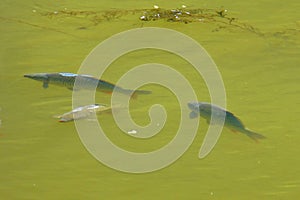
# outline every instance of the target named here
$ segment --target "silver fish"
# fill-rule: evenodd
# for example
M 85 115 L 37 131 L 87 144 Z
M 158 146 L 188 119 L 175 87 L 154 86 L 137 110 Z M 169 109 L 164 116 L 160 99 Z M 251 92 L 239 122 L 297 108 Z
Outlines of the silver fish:
M 93 114 L 94 113 L 99 113 L 107 111 L 109 111 L 112 109 L 111 107 L 104 104 L 94 104 L 90 105 L 78 107 L 69 112 L 63 114 L 55 117 L 61 119 L 58 121 L 63 122 L 67 122 L 75 120 L 87 118 Z

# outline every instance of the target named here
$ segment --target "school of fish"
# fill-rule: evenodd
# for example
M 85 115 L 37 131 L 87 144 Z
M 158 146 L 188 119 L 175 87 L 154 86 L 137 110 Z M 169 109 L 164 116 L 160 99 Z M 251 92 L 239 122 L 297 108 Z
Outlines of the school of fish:
M 50 83 L 51 84 L 65 87 L 71 90 L 91 90 L 95 89 L 95 85 L 97 91 L 107 93 L 111 93 L 114 91 L 127 95 L 131 95 L 134 96 L 142 94 L 151 94 L 151 91 L 143 90 L 134 90 L 126 89 L 103 80 L 97 79 L 89 75 L 83 75 L 71 73 L 36 73 L 32 74 L 25 74 L 24 77 L 32 79 L 43 83 L 43 88 L 48 88 Z M 255 132 L 245 127 L 241 120 L 232 113 L 216 105 L 211 104 L 206 102 L 189 102 L 187 105 L 191 112 L 189 116 L 191 120 L 200 116 L 207 120 L 207 122 L 213 125 L 218 123 L 220 120 L 211 121 L 212 113 L 215 113 L 215 117 L 218 118 L 218 116 L 224 116 L 224 126 L 230 129 L 235 132 L 239 132 L 246 135 L 255 141 L 267 138 L 261 134 Z M 109 106 L 104 104 L 93 104 L 75 108 L 71 111 L 58 116 L 60 122 L 66 122 L 74 120 L 83 119 L 88 118 L 93 113 L 100 113 L 113 109 Z M 76 88 L 74 85 L 76 80 Z

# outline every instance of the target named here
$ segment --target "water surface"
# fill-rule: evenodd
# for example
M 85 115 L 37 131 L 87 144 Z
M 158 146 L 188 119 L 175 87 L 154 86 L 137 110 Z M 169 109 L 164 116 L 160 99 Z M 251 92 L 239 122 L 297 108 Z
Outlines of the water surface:
M 186 6 L 196 8 L 224 8 L 240 21 L 256 28 L 261 34 L 228 26 L 224 27 L 217 23 L 171 23 L 166 21 L 142 22 L 138 19 L 140 13 L 125 15 L 117 19 L 105 20 L 95 26 L 90 17 L 58 16 L 49 17 L 42 14 L 65 10 L 100 12 L 113 9 L 125 10 L 152 8 L 153 3 L 145 1 L 104 1 L 72 2 L 27 1 L 4 1 L 1 6 L 0 22 L 1 26 L 0 105 L 1 110 L 0 145 L 0 166 L 1 176 L 0 191 L 2 199 L 94 199 L 99 198 L 122 199 L 287 199 L 295 199 L 300 195 L 299 122 L 300 107 L 299 68 L 299 13 L 297 9 L 300 5 L 297 0 L 281 1 L 236 2 L 228 0 L 211 2 L 203 1 L 193 1 L 185 2 Z M 111 169 L 98 162 L 89 154 L 81 143 L 73 123 L 60 124 L 52 116 L 71 110 L 72 92 L 64 88 L 52 86 L 45 90 L 40 83 L 23 78 L 23 74 L 41 72 L 76 72 L 83 60 L 97 44 L 114 34 L 130 29 L 149 26 L 162 27 L 177 30 L 195 39 L 208 51 L 216 63 L 222 75 L 226 89 L 228 109 L 239 116 L 248 127 L 265 135 L 268 139 L 257 144 L 246 137 L 224 129 L 218 143 L 209 156 L 200 161 L 197 156 L 207 128 L 205 121 L 201 120 L 201 126 L 195 140 L 189 149 L 177 162 L 166 168 L 156 172 L 145 174 L 126 174 Z M 167 89 L 153 85 L 149 85 L 144 88 L 154 90 L 153 97 L 143 96 L 131 103 L 132 115 L 136 122 L 142 125 L 149 123 L 148 110 L 153 103 L 162 103 L 170 114 L 166 126 L 160 134 L 148 140 L 136 140 L 123 133 L 115 126 L 111 115 L 100 115 L 99 119 L 111 140 L 125 149 L 140 152 L 147 152 L 163 146 L 173 138 L 180 119 L 176 97 Z M 188 78 L 195 89 L 200 100 L 209 101 L 209 95 L 203 80 L 187 62 L 169 53 L 151 50 L 130 53 L 115 61 L 104 75 L 104 79 L 115 82 L 129 69 L 140 64 L 154 62 L 166 64 L 175 68 Z M 182 1 L 159 1 L 155 3 L 166 10 L 182 6 Z M 100 103 L 109 103 L 110 96 L 106 94 L 99 94 Z

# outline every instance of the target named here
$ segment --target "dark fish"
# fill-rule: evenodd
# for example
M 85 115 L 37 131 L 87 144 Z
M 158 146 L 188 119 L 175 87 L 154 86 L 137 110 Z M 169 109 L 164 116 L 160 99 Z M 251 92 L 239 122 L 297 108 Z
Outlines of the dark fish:
M 61 86 L 63 86 L 71 90 L 76 90 L 83 89 L 92 90 L 96 86 L 96 90 L 101 92 L 108 93 L 112 93 L 114 89 L 118 92 L 121 93 L 129 95 L 129 94 L 133 93 L 133 96 L 139 94 L 149 94 L 153 93 L 151 91 L 141 90 L 135 90 L 125 89 L 121 87 L 115 85 L 106 81 L 97 79 L 89 75 L 82 75 L 70 73 L 37 73 L 33 74 L 25 74 L 24 77 L 31 78 L 31 79 L 43 82 L 43 87 L 48 89 L 48 85 L 51 84 Z M 76 84 L 77 88 L 74 88 L 75 79 L 77 80 Z
M 218 118 L 222 119 L 225 113 L 225 117 L 224 126 L 225 126 L 232 130 L 232 131 L 237 132 L 237 131 L 247 135 L 247 136 L 256 141 L 260 139 L 265 139 L 265 136 L 262 135 L 254 132 L 245 127 L 241 120 L 238 118 L 232 113 L 223 109 L 223 108 L 204 102 L 192 102 L 188 103 L 188 107 L 193 111 L 190 114 L 190 119 L 198 117 L 200 112 L 200 116 L 206 119 L 208 123 L 211 123 L 211 119 L 212 111 L 213 110 L 217 119 L 213 122 L 218 124 Z

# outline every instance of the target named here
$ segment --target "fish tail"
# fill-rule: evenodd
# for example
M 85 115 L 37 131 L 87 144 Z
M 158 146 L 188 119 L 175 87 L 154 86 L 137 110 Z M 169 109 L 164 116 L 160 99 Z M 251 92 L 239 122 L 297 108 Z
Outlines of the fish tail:
M 244 133 L 249 137 L 255 141 L 258 142 L 258 140 L 262 139 L 266 139 L 266 137 L 258 133 L 256 133 L 248 129 L 245 129 Z
M 153 91 L 143 90 L 136 90 L 132 93 L 135 95 L 146 94 L 151 94 L 152 92 Z
M 138 95 L 140 95 L 151 94 L 152 92 L 151 91 L 143 90 L 136 90 L 132 93 L 131 98 L 136 99 L 137 99 Z

